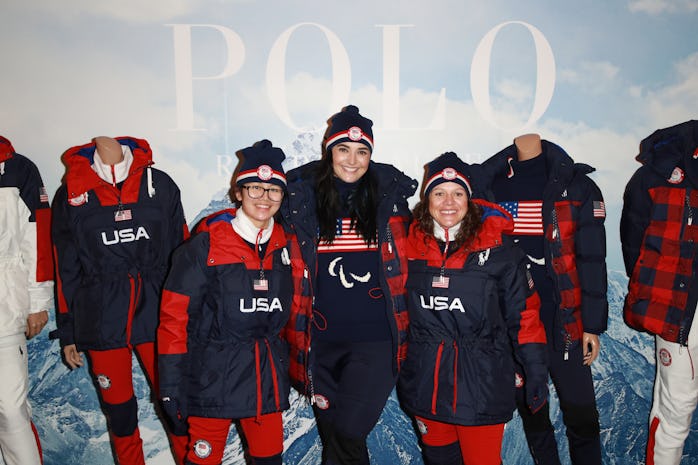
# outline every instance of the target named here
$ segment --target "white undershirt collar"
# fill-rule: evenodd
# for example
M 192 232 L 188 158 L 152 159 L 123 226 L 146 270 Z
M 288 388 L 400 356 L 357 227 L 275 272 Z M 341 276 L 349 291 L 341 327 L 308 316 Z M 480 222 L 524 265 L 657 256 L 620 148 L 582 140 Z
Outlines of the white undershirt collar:
M 117 163 L 112 166 L 104 163 L 96 150 L 93 159 L 92 169 L 96 172 L 101 179 L 115 186 L 125 180 L 128 176 L 133 160 L 133 155 L 129 146 L 122 145 L 123 158 L 121 162 Z
M 445 229 L 439 225 L 437 221 L 433 220 L 434 230 L 434 235 L 436 239 L 441 241 L 446 242 L 446 238 Z M 461 221 L 452 227 L 448 228 L 448 240 L 451 241 L 455 240 L 457 234 L 460 228 Z
M 274 218 L 271 217 L 266 228 L 262 230 L 261 236 L 258 240 L 260 229 L 255 226 L 247 215 L 246 215 L 241 207 L 236 210 L 236 216 L 231 221 L 234 230 L 247 242 L 253 244 L 262 244 L 268 242 L 271 236 L 274 224 Z

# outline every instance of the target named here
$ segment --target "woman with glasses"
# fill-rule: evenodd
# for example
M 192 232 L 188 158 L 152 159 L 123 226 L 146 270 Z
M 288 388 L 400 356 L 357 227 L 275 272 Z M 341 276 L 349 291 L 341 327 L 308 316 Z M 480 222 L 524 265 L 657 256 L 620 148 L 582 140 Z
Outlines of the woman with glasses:
M 404 358 L 407 323 L 404 290 L 404 276 L 407 268 L 402 250 L 409 218 L 407 199 L 415 192 L 417 183 L 392 166 L 372 161 L 373 144 L 372 121 L 362 116 L 356 106 L 348 106 L 330 119 L 321 160 L 299 167 L 289 173 L 288 195 L 282 209 L 283 216 L 297 234 L 305 264 L 302 301 L 287 326 L 287 337 L 291 345 L 291 377 L 298 390 L 311 398 L 323 449 L 323 465 L 369 464 L 366 438 L 375 425 L 395 384 L 400 361 Z
M 297 244 L 273 218 L 284 196 L 286 178 L 281 164 L 285 156 L 282 150 L 265 140 L 242 150 L 243 160 L 232 189 L 239 208 L 221 211 L 204 219 L 193 237 L 175 252 L 163 294 L 158 339 L 161 399 L 165 410 L 173 423 L 185 426 L 188 420 L 189 441 L 185 464 L 221 464 L 231 421 L 237 420 L 244 435 L 252 463 L 256 465 L 280 465 L 283 448 L 283 433 L 281 412 L 289 407 L 288 347 L 279 335 L 289 316 L 293 292 L 291 259 L 299 255 Z

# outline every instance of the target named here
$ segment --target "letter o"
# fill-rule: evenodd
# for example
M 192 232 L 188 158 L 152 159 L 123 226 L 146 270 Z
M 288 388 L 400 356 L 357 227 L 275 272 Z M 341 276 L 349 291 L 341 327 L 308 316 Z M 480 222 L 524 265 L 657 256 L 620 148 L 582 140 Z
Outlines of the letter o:
M 519 21 L 508 21 L 500 24 L 491 29 L 483 38 L 477 46 L 471 65 L 471 93 L 475 107 L 485 120 L 497 128 L 510 130 L 526 128 L 535 123 L 545 113 L 553 97 L 556 76 L 554 55 L 548 41 L 539 29 L 527 23 Z M 500 126 L 495 119 L 490 100 L 489 78 L 490 74 L 490 62 L 493 44 L 497 34 L 504 27 L 513 24 L 518 24 L 526 27 L 533 37 L 536 51 L 536 89 L 533 107 L 527 121 L 521 128 L 508 128 Z
M 329 112 L 333 112 L 348 101 L 351 87 L 351 70 L 348 55 L 343 45 L 337 36 L 330 30 L 320 24 L 312 23 L 299 23 L 289 28 L 280 35 L 273 45 L 267 62 L 266 79 L 267 93 L 274 111 L 284 124 L 297 131 L 301 131 L 305 129 L 295 125 L 288 111 L 286 95 L 285 68 L 286 49 L 290 38 L 294 31 L 303 26 L 315 26 L 325 35 L 330 49 L 332 66 L 332 91 Z

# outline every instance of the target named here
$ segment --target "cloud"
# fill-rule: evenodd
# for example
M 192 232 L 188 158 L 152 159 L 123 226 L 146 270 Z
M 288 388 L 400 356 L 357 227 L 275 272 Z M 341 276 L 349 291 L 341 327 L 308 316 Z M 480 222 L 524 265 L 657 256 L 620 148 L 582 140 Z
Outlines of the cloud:
M 698 51 L 675 64 L 675 78 L 673 83 L 653 91 L 647 91 L 644 98 L 647 103 L 647 115 L 649 126 L 659 128 L 670 126 L 686 120 L 695 119 L 698 106 Z
M 628 4 L 628 9 L 632 12 L 639 12 L 651 15 L 656 15 L 664 13 L 679 13 L 683 12 L 692 13 L 698 12 L 698 0 L 631 0 Z
M 30 2 L 24 2 L 24 8 L 39 14 L 70 21 L 78 20 L 87 16 L 137 23 L 147 23 L 165 21 L 191 13 L 199 8 L 202 2 L 191 0 L 146 1 L 138 0 L 103 1 L 81 0 L 71 0 L 69 7 L 63 2 L 58 2 L 51 0 L 34 0 Z
M 577 68 L 564 68 L 559 71 L 558 76 L 559 82 L 569 84 L 582 91 L 589 94 L 596 95 L 603 93 L 607 91 L 618 83 L 619 67 L 607 61 L 584 61 L 579 64 Z

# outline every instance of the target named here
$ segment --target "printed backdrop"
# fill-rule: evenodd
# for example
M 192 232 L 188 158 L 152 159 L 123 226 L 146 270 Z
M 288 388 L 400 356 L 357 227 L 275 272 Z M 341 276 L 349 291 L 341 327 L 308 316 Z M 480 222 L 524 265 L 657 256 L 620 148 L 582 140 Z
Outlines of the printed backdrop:
M 266 137 L 287 152 L 287 169 L 317 157 L 327 118 L 350 102 L 375 121 L 375 160 L 392 163 L 413 177 L 422 179 L 424 164 L 444 151 L 454 151 L 467 161 L 478 162 L 511 144 L 515 136 L 533 131 L 565 148 L 574 159 L 597 167 L 593 175 L 606 200 L 611 317 L 608 333 L 602 337 L 602 357 L 593 365 L 603 432 L 605 464 L 642 462 L 654 367 L 652 340 L 625 328 L 620 313 L 626 284 L 617 236 L 623 188 L 636 166 L 638 142 L 654 130 L 695 118 L 698 105 L 698 0 L 534 1 L 372 1 L 150 0 L 95 1 L 4 0 L 0 16 L 0 133 L 37 164 L 51 195 L 58 188 L 64 169 L 59 157 L 68 147 L 84 144 L 97 135 L 140 137 L 150 141 L 157 167 L 168 172 L 181 188 L 185 210 L 191 224 L 202 214 L 223 206 L 238 150 Z M 46 331 L 30 344 L 31 395 L 35 419 L 43 440 L 46 464 L 112 464 L 104 420 L 86 368 L 70 373 L 60 362 L 57 345 L 47 340 Z M 375 464 L 421 464 L 412 428 L 393 397 L 370 441 Z M 286 464 L 319 464 L 318 441 L 308 406 L 298 399 L 286 416 Z M 149 464 L 172 464 L 166 441 L 138 372 L 139 395 Z M 507 464 L 531 464 L 517 418 L 507 428 L 503 455 Z M 244 463 L 236 434 L 232 433 L 224 464 Z M 698 431 L 693 430 L 682 463 L 698 464 Z M 555 425 L 562 426 L 554 398 Z M 559 448 L 566 453 L 563 431 Z

